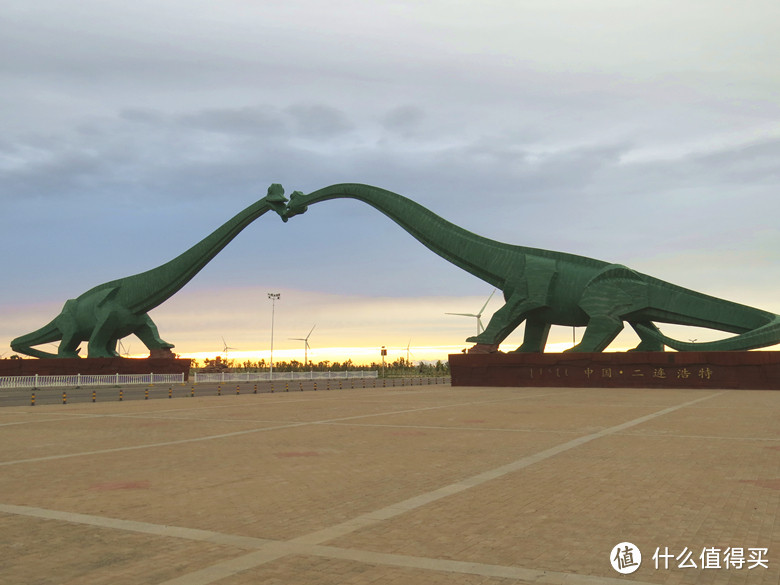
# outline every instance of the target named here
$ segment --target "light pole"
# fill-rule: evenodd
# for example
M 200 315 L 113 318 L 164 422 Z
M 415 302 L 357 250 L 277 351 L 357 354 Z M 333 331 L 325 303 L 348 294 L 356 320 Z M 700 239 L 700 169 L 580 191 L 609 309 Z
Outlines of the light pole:
M 271 342 L 270 361 L 270 365 L 269 380 L 272 380 L 273 372 L 273 338 L 274 324 L 275 302 L 276 300 L 280 299 L 280 293 L 267 293 L 268 298 L 272 300 L 272 311 L 271 334 Z

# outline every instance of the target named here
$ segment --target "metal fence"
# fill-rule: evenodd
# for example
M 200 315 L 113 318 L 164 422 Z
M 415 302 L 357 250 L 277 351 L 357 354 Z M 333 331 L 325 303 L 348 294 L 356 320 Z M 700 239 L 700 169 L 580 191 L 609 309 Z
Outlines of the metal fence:
M 85 387 L 92 386 L 173 384 L 185 382 L 185 374 L 117 374 L 103 375 L 67 375 L 45 376 L 41 375 L 23 376 L 0 376 L 0 389 L 9 388 Z M 378 378 L 378 371 L 340 371 L 336 372 L 274 372 L 272 378 L 270 373 L 235 373 L 229 372 L 208 374 L 193 372 L 189 381 L 195 383 L 255 382 L 312 379 L 316 380 L 321 379 Z
M 59 387 L 77 387 L 118 385 L 140 385 L 183 383 L 185 379 L 185 374 L 151 374 L 140 374 L 74 375 L 60 375 L 46 376 L 42 375 L 20 376 L 10 376 L 0 377 L 0 388 L 36 388 Z
M 214 382 L 218 383 L 227 382 L 256 382 L 302 380 L 338 379 L 365 378 L 371 379 L 379 377 L 377 371 L 334 371 L 312 372 L 274 372 L 271 377 L 270 372 L 240 373 L 203 373 L 193 372 L 190 377 L 194 383 Z

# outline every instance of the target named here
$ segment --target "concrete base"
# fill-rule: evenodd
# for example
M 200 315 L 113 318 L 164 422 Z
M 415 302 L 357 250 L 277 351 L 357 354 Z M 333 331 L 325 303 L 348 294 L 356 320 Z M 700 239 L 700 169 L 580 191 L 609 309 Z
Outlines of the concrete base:
M 70 358 L 56 359 L 6 359 L 0 360 L 0 376 L 61 375 L 74 375 L 78 374 L 87 375 L 124 374 L 146 374 L 150 373 L 161 374 L 185 374 L 185 381 L 188 377 L 191 359 L 150 358 L 144 359 L 122 358 Z
M 748 352 L 640 352 L 618 353 L 553 353 L 539 354 L 519 353 L 453 354 L 448 356 L 453 386 L 639 388 L 708 388 L 731 389 L 765 389 L 780 390 L 780 351 L 752 351 Z

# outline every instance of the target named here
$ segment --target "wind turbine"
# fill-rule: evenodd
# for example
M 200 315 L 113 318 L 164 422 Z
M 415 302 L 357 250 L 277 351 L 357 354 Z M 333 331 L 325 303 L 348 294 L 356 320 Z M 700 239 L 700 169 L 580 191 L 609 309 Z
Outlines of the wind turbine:
M 484 327 L 481 321 L 481 317 L 484 310 L 489 302 L 496 291 L 495 288 L 491 293 L 487 300 L 477 314 L 457 313 L 445 313 L 445 314 L 471 317 L 475 317 L 477 321 L 477 336 L 484 331 Z
M 225 357 L 224 361 L 227 366 L 228 358 L 228 350 L 234 349 L 238 349 L 237 348 L 229 347 L 225 341 L 224 337 L 222 337 L 223 345 L 223 349 Z
M 129 356 L 129 349 L 130 345 L 129 343 L 127 347 L 125 347 L 121 340 L 118 341 L 119 347 L 119 351 L 120 355 L 124 355 L 127 359 Z
M 407 345 L 406 351 L 407 355 L 406 362 L 407 367 L 411 367 L 410 356 L 411 355 L 410 349 L 411 339 L 410 339 Z
M 305 368 L 308 364 L 308 350 L 310 347 L 308 340 L 311 334 L 316 326 L 316 323 L 305 338 L 289 338 L 292 340 L 304 341 L 305 356 L 304 363 Z

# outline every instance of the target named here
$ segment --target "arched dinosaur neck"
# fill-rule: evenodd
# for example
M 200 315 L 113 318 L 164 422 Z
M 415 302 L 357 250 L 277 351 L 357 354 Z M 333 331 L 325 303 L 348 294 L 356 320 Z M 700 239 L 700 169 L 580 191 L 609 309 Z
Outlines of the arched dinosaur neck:
M 265 198 L 252 204 L 229 220 L 205 238 L 177 257 L 162 265 L 145 272 L 107 283 L 96 288 L 119 287 L 118 300 L 122 301 L 135 313 L 146 312 L 161 304 L 184 286 L 233 239 L 249 224 L 272 208 Z
M 474 234 L 444 219 L 410 199 L 390 191 L 368 185 L 347 183 L 332 185 L 305 195 L 298 194 L 291 203 L 296 208 L 331 199 L 350 198 L 364 202 L 386 215 L 429 249 L 464 270 L 499 288 L 504 289 L 506 275 L 511 273 L 510 264 L 516 264 L 521 256 L 529 254 L 543 256 L 551 255 L 548 251 L 506 244 Z

